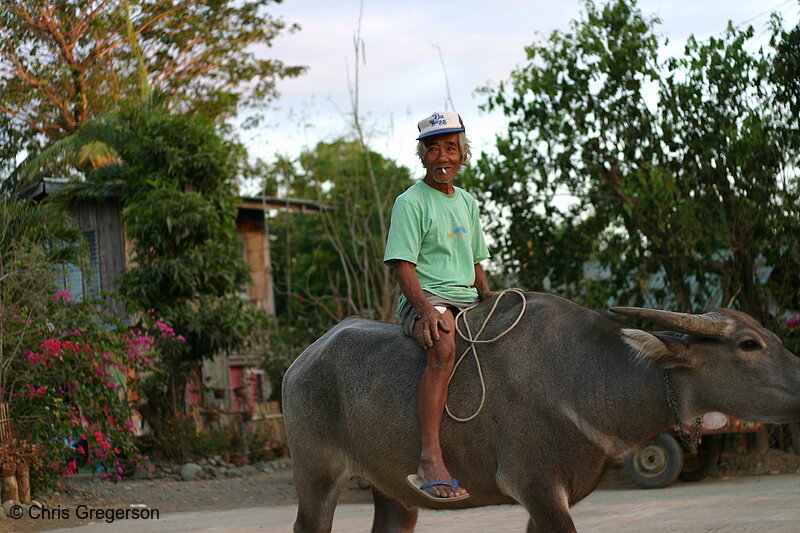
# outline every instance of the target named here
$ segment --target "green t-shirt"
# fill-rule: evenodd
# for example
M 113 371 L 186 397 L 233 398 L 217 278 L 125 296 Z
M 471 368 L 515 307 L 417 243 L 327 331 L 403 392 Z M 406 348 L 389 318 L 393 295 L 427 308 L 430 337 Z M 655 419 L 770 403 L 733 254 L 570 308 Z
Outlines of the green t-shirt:
M 474 265 L 489 257 L 480 223 L 477 202 L 469 193 L 457 187 L 452 195 L 445 194 L 420 181 L 409 188 L 396 199 L 392 212 L 391 224 L 387 240 L 384 262 L 392 268 L 397 258 L 416 264 L 416 273 L 422 289 L 447 299 L 459 302 L 473 302 L 479 295 L 474 285 Z M 407 299 L 402 295 L 398 307 L 398 314 L 402 312 Z

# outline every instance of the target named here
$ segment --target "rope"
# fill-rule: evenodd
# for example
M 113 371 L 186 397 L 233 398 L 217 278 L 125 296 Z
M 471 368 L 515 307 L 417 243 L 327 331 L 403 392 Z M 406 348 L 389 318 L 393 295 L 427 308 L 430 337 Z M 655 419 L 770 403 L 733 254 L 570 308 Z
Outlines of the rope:
M 492 307 L 476 335 L 473 337 L 469 324 L 466 318 L 467 313 L 476 308 L 473 306 L 459 312 L 455 320 L 456 331 L 461 338 L 470 344 L 456 362 L 448 380 L 448 387 L 458 368 L 468 352 L 472 351 L 477 367 L 481 385 L 481 401 L 475 413 L 465 418 L 459 418 L 450 411 L 449 405 L 445 405 L 446 413 L 454 420 L 460 422 L 467 422 L 478 416 L 484 405 L 486 397 L 486 387 L 480 362 L 475 345 L 492 343 L 498 340 L 511 331 L 521 321 L 526 309 L 527 301 L 524 292 L 518 289 L 508 289 L 499 293 Z M 480 339 L 481 335 L 487 326 L 502 298 L 509 293 L 514 293 L 521 298 L 522 304 L 519 314 L 513 323 L 506 329 L 492 339 Z M 462 318 L 467 332 L 466 336 L 461 330 L 458 325 L 459 318 Z

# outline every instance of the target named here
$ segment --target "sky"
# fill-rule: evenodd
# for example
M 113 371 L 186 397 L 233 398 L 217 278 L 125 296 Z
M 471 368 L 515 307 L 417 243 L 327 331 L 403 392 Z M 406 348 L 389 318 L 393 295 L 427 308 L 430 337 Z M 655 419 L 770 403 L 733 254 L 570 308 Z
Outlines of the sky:
M 352 99 L 356 60 L 353 43 L 360 20 L 362 45 L 358 73 L 359 112 L 370 148 L 410 168 L 413 176 L 422 177 L 423 171 L 415 154 L 417 122 L 435 111 L 454 110 L 461 114 L 475 154 L 493 151 L 494 138 L 508 123 L 500 113 L 488 114 L 478 109 L 486 97 L 475 93 L 479 87 L 496 85 L 525 61 L 524 47 L 544 40 L 555 30 L 567 31 L 571 21 L 580 17 L 583 2 L 579 0 L 334 0 L 285 0 L 279 5 L 270 4 L 269 12 L 301 27 L 299 31 L 279 36 L 264 54 L 290 65 L 306 65 L 309 70 L 298 78 L 279 82 L 280 97 L 274 101 L 259 128 L 240 131 L 251 156 L 273 161 L 276 154 L 295 156 L 322 141 L 330 141 L 352 133 Z M 781 12 L 787 27 L 793 27 L 800 18 L 800 4 L 795 0 L 640 0 L 639 6 L 644 15 L 654 15 L 662 19 L 655 31 L 670 40 L 665 53 L 679 55 L 689 34 L 701 41 L 724 32 L 729 20 L 738 26 L 754 25 L 757 37 L 766 45 L 768 37 L 766 26 L 771 11 Z

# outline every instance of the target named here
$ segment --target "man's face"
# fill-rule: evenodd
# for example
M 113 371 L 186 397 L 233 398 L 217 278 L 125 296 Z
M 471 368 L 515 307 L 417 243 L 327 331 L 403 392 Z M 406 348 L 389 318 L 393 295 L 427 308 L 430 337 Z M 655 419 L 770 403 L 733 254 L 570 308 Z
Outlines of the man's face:
M 446 133 L 431 137 L 425 141 L 426 150 L 422 165 L 426 168 L 426 177 L 432 178 L 435 182 L 443 184 L 450 183 L 455 176 L 463 162 L 460 148 L 458 140 L 458 133 Z

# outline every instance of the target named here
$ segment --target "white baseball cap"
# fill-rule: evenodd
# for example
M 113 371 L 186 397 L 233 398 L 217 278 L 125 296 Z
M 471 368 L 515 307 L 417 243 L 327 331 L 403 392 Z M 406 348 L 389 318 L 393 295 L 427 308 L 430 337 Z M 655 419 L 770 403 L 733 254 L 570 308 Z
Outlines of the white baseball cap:
M 419 135 L 416 140 L 419 140 L 434 135 L 448 133 L 461 132 L 466 130 L 459 114 L 454 112 L 436 112 L 422 120 L 418 123 Z

